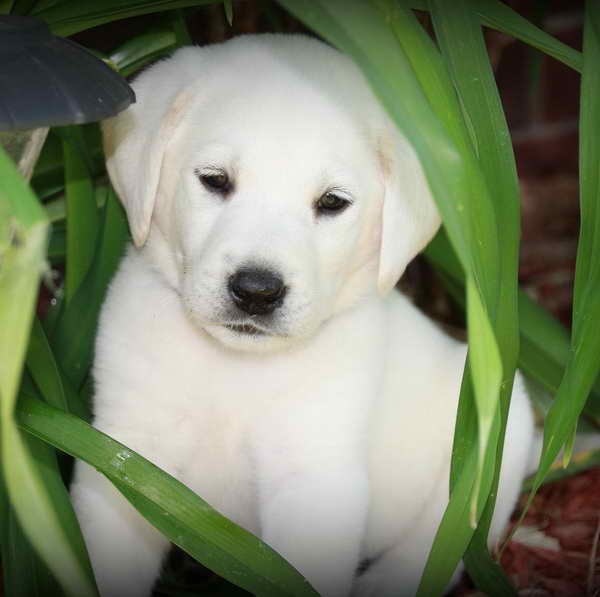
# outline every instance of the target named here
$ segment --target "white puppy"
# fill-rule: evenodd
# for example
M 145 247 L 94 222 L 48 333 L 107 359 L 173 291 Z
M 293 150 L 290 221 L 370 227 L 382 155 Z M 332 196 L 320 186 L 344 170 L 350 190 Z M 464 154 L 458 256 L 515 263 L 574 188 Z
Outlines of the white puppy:
M 113 282 L 101 316 L 96 351 L 95 426 L 134 449 L 181 480 L 222 513 L 259 536 L 288 559 L 324 597 L 414 595 L 437 526 L 447 502 L 450 452 L 466 346 L 450 339 L 393 288 L 407 264 L 433 236 L 440 221 L 415 154 L 391 122 L 351 60 L 322 43 L 302 36 L 261 35 L 241 37 L 217 46 L 182 49 L 144 72 L 134 83 L 138 103 L 104 125 L 109 174 L 127 212 L 136 247 L 129 250 Z M 104 597 L 148 596 L 169 545 L 96 471 L 78 462 L 72 494 L 101 591 Z M 531 448 L 533 422 L 526 397 L 520 389 L 513 397 L 502 480 L 492 538 L 496 540 L 516 500 Z M 366 572 L 356 575 L 362 560 L 372 562 Z

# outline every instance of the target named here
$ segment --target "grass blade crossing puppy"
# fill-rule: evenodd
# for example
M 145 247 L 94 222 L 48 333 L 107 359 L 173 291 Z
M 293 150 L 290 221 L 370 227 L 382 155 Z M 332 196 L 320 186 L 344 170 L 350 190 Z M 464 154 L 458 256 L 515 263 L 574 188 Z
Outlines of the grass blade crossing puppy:
M 376 100 L 358 69 L 348 58 L 320 42 L 302 36 L 260 35 L 241 37 L 217 46 L 182 49 L 144 72 L 133 85 L 139 102 L 103 126 L 110 177 L 127 211 L 134 242 L 113 281 L 100 319 L 95 364 L 94 425 L 142 454 L 192 488 L 225 515 L 255 533 L 286 557 L 324 597 L 413 595 L 447 499 L 450 451 L 465 348 L 442 332 L 392 288 L 411 259 L 426 245 L 441 223 L 416 156 Z M 157 577 L 169 544 L 94 470 L 78 462 L 72 494 L 103 597 L 146 596 Z M 504 469 L 492 538 L 497 537 L 516 500 L 531 446 L 533 423 L 525 395 L 519 387 L 513 397 Z M 360 576 L 355 572 L 362 559 L 372 563 Z

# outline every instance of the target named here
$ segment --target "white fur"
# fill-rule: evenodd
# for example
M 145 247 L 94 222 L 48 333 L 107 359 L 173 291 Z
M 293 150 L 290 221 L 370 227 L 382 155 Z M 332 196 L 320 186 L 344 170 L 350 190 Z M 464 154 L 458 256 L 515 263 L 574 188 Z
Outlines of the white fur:
M 246 36 L 217 46 L 183 49 L 143 73 L 134 84 L 139 102 L 104 126 L 109 174 L 127 210 L 137 248 L 130 248 L 111 286 L 100 320 L 95 360 L 95 426 L 134 449 L 188 485 L 222 513 L 264 539 L 287 558 L 324 597 L 413 595 L 447 498 L 450 449 L 466 347 L 446 336 L 397 292 L 388 292 L 409 262 L 434 233 L 440 222 L 415 154 L 386 116 L 352 61 L 322 43 L 301 36 Z M 103 597 L 149 595 L 169 544 L 97 472 L 78 462 L 72 494 Z M 289 289 L 282 306 L 269 318 L 245 316 L 266 333 L 254 337 L 223 327 L 233 321 L 226 282 L 235 269 L 249 263 L 277 269 Z M 519 386 L 513 397 L 504 467 L 492 540 L 497 538 L 515 502 L 531 446 L 533 423 L 526 396 Z M 235 181 L 235 193 L 224 199 L 205 189 L 193 171 L 223 167 Z M 313 202 L 334 186 L 354 203 L 335 217 L 316 217 Z M 354 573 L 361 559 L 374 560 L 370 568 L 357 578 Z

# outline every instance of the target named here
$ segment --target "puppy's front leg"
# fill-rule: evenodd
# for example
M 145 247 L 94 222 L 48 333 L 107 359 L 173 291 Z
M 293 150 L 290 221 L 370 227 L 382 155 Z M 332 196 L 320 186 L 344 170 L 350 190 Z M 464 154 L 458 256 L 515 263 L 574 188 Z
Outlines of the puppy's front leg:
M 75 476 L 71 492 L 73 502 L 87 546 L 99 589 L 102 597 L 145 597 L 150 595 L 152 587 L 159 574 L 162 562 L 171 543 L 155 529 L 136 511 L 107 478 L 85 463 L 78 461 L 76 465 Z
M 346 466 L 310 474 L 297 473 L 282 479 L 261 504 L 262 535 L 264 540 L 282 555 L 302 573 L 322 597 L 344 597 L 349 595 L 355 571 L 357 567 L 368 502 L 367 479 L 366 473 L 355 466 Z
M 282 404 L 282 410 L 264 418 L 256 446 L 260 518 L 262 538 L 299 570 L 323 597 L 344 597 L 349 595 L 355 571 L 358 563 L 368 508 L 368 486 L 366 452 L 366 416 L 362 404 L 358 405 L 347 399 L 345 407 L 337 399 L 349 396 L 349 391 L 332 391 L 322 393 L 319 401 Z

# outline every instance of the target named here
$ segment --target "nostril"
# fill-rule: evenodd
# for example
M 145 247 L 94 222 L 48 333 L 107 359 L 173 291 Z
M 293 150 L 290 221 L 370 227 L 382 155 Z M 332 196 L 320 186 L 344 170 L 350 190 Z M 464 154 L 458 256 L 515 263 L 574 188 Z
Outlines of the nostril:
M 251 296 L 255 296 L 269 298 L 280 295 L 283 289 L 283 281 L 277 276 L 271 273 L 258 270 L 243 270 L 232 276 L 230 283 L 231 287 L 235 293 L 242 297 Z
M 281 301 L 286 293 L 286 288 L 282 278 L 270 270 L 255 268 L 240 270 L 229 278 L 229 291 L 235 303 L 243 310 L 251 314 L 266 313 L 272 312 Z

